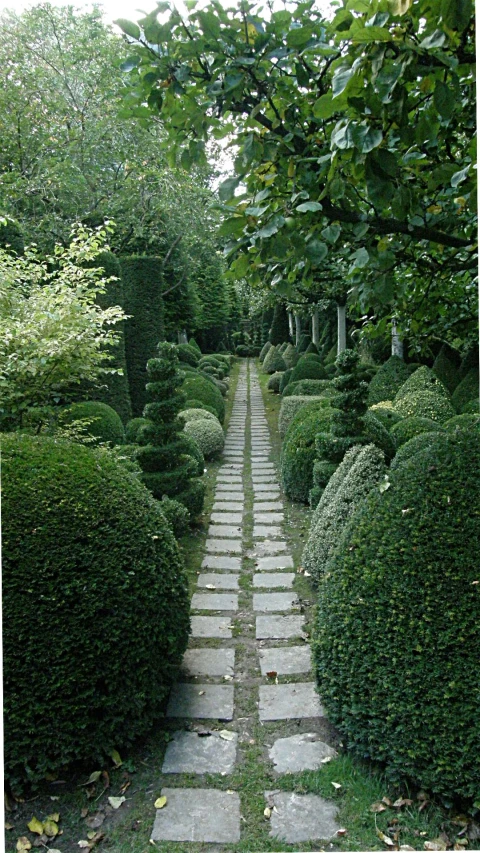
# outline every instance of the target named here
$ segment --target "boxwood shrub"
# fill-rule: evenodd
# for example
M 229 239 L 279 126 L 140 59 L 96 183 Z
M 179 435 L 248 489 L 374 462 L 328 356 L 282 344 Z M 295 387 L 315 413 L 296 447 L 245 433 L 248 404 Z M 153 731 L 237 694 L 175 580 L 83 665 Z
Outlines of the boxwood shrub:
M 378 370 L 369 383 L 368 398 L 369 407 L 384 400 L 392 400 L 397 392 L 403 384 L 409 377 L 412 371 L 410 367 L 399 357 L 394 355 L 389 358 Z
M 480 402 L 479 398 L 469 400 L 469 401 L 463 405 L 461 413 L 478 414 L 480 410 Z
M 176 500 L 164 496 L 160 504 L 161 509 L 166 519 L 172 530 L 173 534 L 177 539 L 186 534 L 189 527 L 189 512 L 185 506 Z
M 389 432 L 379 419 L 371 412 L 367 411 L 363 419 L 364 427 L 364 435 L 367 441 L 372 443 L 382 450 L 388 462 L 394 457 L 396 450 L 394 441 Z
M 287 370 L 283 372 L 279 388 L 280 393 L 283 395 L 283 392 L 289 383 L 292 371 L 292 368 L 288 368 Z
M 298 362 L 291 372 L 290 382 L 295 382 L 304 379 L 326 379 L 326 373 L 321 363 L 314 358 L 307 358 L 303 357 Z
M 298 345 L 296 348 L 299 354 L 305 353 L 311 341 L 310 335 L 306 333 L 301 333 L 300 340 Z
M 198 400 L 207 405 L 217 416 L 220 422 L 223 423 L 225 412 L 225 404 L 221 393 L 213 381 L 200 374 L 193 374 L 187 373 L 182 389 L 187 397 L 186 407 L 193 408 L 191 404 L 192 400 Z
M 277 394 L 279 393 L 280 383 L 284 372 L 276 372 L 270 376 L 268 383 L 268 390 L 270 390 Z
M 459 353 L 448 346 L 444 344 L 437 356 L 433 365 L 433 371 L 437 377 L 443 384 L 451 395 L 460 381 L 459 373 L 460 359 Z
M 211 414 L 218 419 L 217 410 L 212 407 L 207 405 L 203 401 L 190 398 L 185 402 L 185 410 L 200 409 Z M 181 413 L 183 415 L 183 409 Z
M 283 353 L 283 356 L 287 369 L 294 367 L 298 361 L 299 356 L 294 347 L 291 343 L 289 343 Z
M 188 408 L 180 411 L 180 416 L 187 422 L 200 419 L 213 420 L 219 423 L 217 416 L 211 412 L 209 412 L 202 408 Z
M 315 442 L 316 433 L 327 430 L 332 417 L 333 410 L 324 401 L 316 402 L 309 398 L 309 403 L 304 409 L 297 413 L 297 420 L 291 424 L 282 447 L 281 462 L 281 474 L 283 487 L 287 496 L 294 500 L 308 504 L 310 491 L 313 484 L 313 465 L 316 457 Z
M 177 354 L 180 362 L 183 362 L 189 364 L 194 367 L 197 367 L 201 356 L 198 350 L 188 344 L 178 344 L 176 350 L 177 348 Z
M 448 398 L 450 397 L 444 385 L 437 377 L 432 370 L 424 365 L 413 372 L 411 376 L 406 380 L 397 392 L 393 401 L 396 403 L 406 396 L 420 392 L 426 392 L 433 393 Z
M 391 780 L 410 779 L 420 788 L 448 797 L 478 798 L 480 773 L 480 717 L 478 713 L 480 678 L 478 655 L 480 640 L 480 597 L 478 583 L 478 555 L 480 546 L 480 434 L 470 430 L 451 434 L 430 434 L 431 444 L 403 461 L 390 475 L 390 489 L 372 492 L 346 528 L 344 537 L 320 588 L 314 646 L 314 654 L 320 693 L 329 718 L 347 740 L 348 747 L 359 755 L 384 764 Z
M 278 371 L 283 371 L 287 368 L 285 362 L 278 348 L 272 346 L 267 353 L 263 363 L 263 370 L 265 373 L 272 374 Z
M 111 452 L 51 438 L 14 434 L 2 436 L 3 495 L 2 500 L 3 544 L 4 662 L 5 770 L 11 784 L 39 779 L 76 759 L 89 760 L 95 767 L 112 748 L 123 749 L 158 720 L 187 643 L 189 628 L 189 599 L 186 577 L 177 546 L 159 504 L 142 484 L 114 459 Z
M 390 431 L 393 425 L 402 420 L 402 416 L 393 409 L 393 401 L 384 401 L 384 403 L 375 404 L 369 408 L 369 411 L 383 424 L 386 429 Z
M 205 459 L 211 459 L 220 455 L 223 450 L 225 439 L 223 429 L 218 421 L 203 419 L 189 420 L 185 425 L 184 430 L 187 435 L 193 437 L 204 455 Z
M 442 426 L 437 422 L 429 418 L 419 417 L 411 416 L 413 417 L 407 417 L 392 426 L 390 433 L 395 445 L 396 449 L 416 435 L 425 432 L 431 432 L 442 429 Z
M 394 405 L 394 409 L 405 418 L 415 416 L 430 418 L 441 423 L 454 416 L 455 412 L 450 402 L 444 394 L 436 393 L 428 391 L 418 391 L 406 395 L 395 401 Z
M 457 413 L 462 413 L 466 404 L 473 400 L 478 400 L 479 394 L 479 375 L 478 368 L 471 368 L 456 388 L 452 396 L 452 403 Z
M 271 343 L 268 339 L 260 351 L 259 358 L 262 363 L 265 358 L 267 353 L 273 345 Z
M 285 397 L 295 395 L 295 396 L 304 395 L 313 395 L 317 396 L 322 395 L 332 397 L 338 393 L 330 380 L 320 379 L 304 379 L 294 382 L 290 381 L 283 391 L 282 396 Z
M 303 396 L 293 396 L 282 399 L 279 415 L 278 424 L 279 434 L 283 440 L 291 423 L 299 410 L 313 402 L 317 402 L 324 407 L 330 407 L 330 401 L 326 398 L 307 395 Z
M 480 429 L 480 415 L 477 411 L 476 415 L 472 413 L 459 414 L 450 419 L 443 424 L 443 428 L 450 432 L 460 429 L 468 429 L 475 428 Z
M 184 435 L 187 440 L 185 451 L 185 453 L 193 459 L 195 463 L 195 476 L 203 476 L 205 468 L 205 460 L 204 455 L 198 443 L 195 439 L 194 436 L 189 434 L 185 431 Z
M 448 435 L 446 430 L 437 430 L 431 433 L 421 433 L 413 437 L 407 442 L 399 447 L 394 458 L 391 463 L 390 468 L 393 471 L 403 464 L 405 460 L 409 459 L 417 453 L 432 447 L 437 448 L 443 439 L 447 440 Z
M 138 443 L 139 432 L 140 428 L 148 424 L 148 419 L 139 417 L 137 418 L 133 418 L 127 422 L 125 429 L 125 439 L 128 444 Z
M 100 442 L 106 442 L 112 445 L 122 444 L 125 440 L 125 434 L 122 420 L 115 410 L 110 406 L 104 403 L 97 401 L 86 401 L 73 404 L 63 409 L 60 416 L 60 422 L 63 424 L 69 424 L 75 421 L 85 419 L 91 419 L 91 423 L 85 428 L 84 432 L 93 436 Z
M 337 491 L 350 470 L 359 454 L 363 450 L 363 445 L 355 445 L 346 452 L 342 461 L 333 473 L 323 491 L 320 499 L 315 508 L 311 518 L 310 530 L 312 531 L 316 525 L 320 516 L 323 511 L 334 498 Z

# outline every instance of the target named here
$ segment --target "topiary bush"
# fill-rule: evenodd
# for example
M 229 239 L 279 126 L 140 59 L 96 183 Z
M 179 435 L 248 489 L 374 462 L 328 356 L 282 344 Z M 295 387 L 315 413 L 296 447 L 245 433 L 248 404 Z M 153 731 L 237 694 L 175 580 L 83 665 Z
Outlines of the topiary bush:
M 280 385 L 281 379 L 283 375 L 283 372 L 276 372 L 270 376 L 268 383 L 268 390 L 270 390 L 279 395 Z
M 440 350 L 433 364 L 433 372 L 446 388 L 451 395 L 460 381 L 459 371 L 460 363 L 460 357 L 458 352 L 448 345 L 444 344 Z
M 397 449 L 416 435 L 426 432 L 433 432 L 437 430 L 441 430 L 442 426 L 437 422 L 429 418 L 419 417 L 407 417 L 393 425 L 390 434 Z
M 185 425 L 185 433 L 194 438 L 205 458 L 206 459 L 212 459 L 218 456 L 222 453 L 225 441 L 224 433 L 222 428 L 218 421 L 203 419 L 189 420 Z
M 305 333 L 302 333 L 297 349 L 299 354 L 305 353 L 308 347 L 311 342 L 311 339 L 309 335 Z
M 52 438 L 14 434 L 2 436 L 3 603 L 8 617 L 4 622 L 3 648 L 4 654 L 5 772 L 13 787 L 22 781 L 36 781 L 79 758 L 95 765 L 114 748 L 122 750 L 158 720 L 188 641 L 189 625 L 189 599 L 187 582 L 178 548 L 159 505 L 141 483 L 114 459 L 112 452 Z
M 331 722 L 338 727 L 353 752 L 384 764 L 391 780 L 411 779 L 418 787 L 448 797 L 477 798 L 480 773 L 480 718 L 477 711 L 480 682 L 478 651 L 480 643 L 480 598 L 478 584 L 478 555 L 480 547 L 480 435 L 475 431 L 461 431 L 453 435 L 445 433 L 430 434 L 430 444 L 403 461 L 390 475 L 390 488 L 372 492 L 349 523 L 330 570 L 320 588 L 314 644 L 314 655 L 321 698 Z M 412 440 L 426 440 L 427 433 Z
M 436 430 L 431 433 L 421 433 L 414 437 L 404 444 L 399 447 L 394 458 L 391 463 L 390 470 L 394 471 L 406 461 L 419 452 L 432 447 L 437 448 L 443 437 L 447 440 L 447 430 Z
M 286 365 L 282 356 L 276 347 L 272 347 L 268 352 L 263 363 L 263 370 L 265 373 L 272 374 L 276 372 L 282 372 L 286 369 Z
M 287 367 L 287 369 L 292 368 L 297 364 L 299 356 L 294 347 L 291 343 L 288 343 L 283 353 L 283 358 Z
M 440 423 L 454 416 L 455 412 L 447 397 L 442 394 L 425 391 L 419 391 L 403 396 L 394 402 L 394 410 L 400 414 L 405 418 L 415 416 L 429 418 Z
M 469 402 L 478 400 L 479 394 L 479 373 L 478 368 L 471 368 L 456 388 L 452 396 L 452 404 L 457 413 L 461 413 Z
M 193 420 L 204 419 L 219 422 L 217 416 L 211 412 L 209 412 L 202 408 L 186 408 L 179 413 L 186 423 Z
M 326 429 L 332 417 L 332 410 L 323 400 L 319 403 L 309 398 L 309 404 L 298 413 L 296 418 L 289 427 L 282 449 L 281 460 L 281 474 L 283 487 L 288 497 L 299 502 L 308 503 L 310 490 L 313 484 L 313 466 L 315 459 L 315 438 L 318 432 Z
M 386 429 L 390 431 L 393 425 L 402 420 L 402 416 L 393 409 L 393 401 L 385 401 L 382 403 L 376 404 L 370 407 L 369 410 L 383 425 Z
M 180 344 L 176 346 L 178 358 L 180 362 L 189 364 L 194 367 L 198 366 L 201 356 L 198 350 L 188 344 Z
M 259 357 L 260 361 L 264 360 L 267 353 L 270 349 L 272 346 L 271 341 L 267 340 L 260 351 Z
M 471 429 L 473 428 L 480 429 L 480 413 L 474 414 L 465 413 L 457 415 L 443 423 L 443 428 L 449 432 L 455 431 L 459 429 Z
M 311 403 L 316 402 L 320 404 L 324 407 L 330 407 L 330 400 L 322 397 L 315 397 L 308 394 L 303 396 L 293 396 L 282 399 L 278 421 L 278 426 L 280 437 L 284 438 L 291 423 L 299 410 Z
M 309 536 L 303 555 L 303 565 L 311 574 L 314 582 L 318 584 L 328 568 L 330 559 L 351 516 L 373 488 L 377 487 L 384 478 L 387 470 L 384 455 L 375 445 L 370 444 L 361 448 L 361 452 L 353 454 L 353 464 L 350 465 L 350 457 L 347 462 L 347 470 L 340 483 L 336 492 L 327 503 L 323 502 L 320 510 L 315 513 L 315 523 L 311 525 Z
M 203 452 L 193 436 L 189 435 L 185 431 L 185 437 L 187 440 L 186 453 L 195 463 L 195 469 L 194 473 L 197 478 L 203 476 L 205 468 L 205 460 Z M 214 421 L 218 423 L 217 419 Z
M 420 392 L 425 392 L 434 393 L 449 399 L 449 395 L 445 387 L 430 369 L 426 366 L 422 366 L 413 372 L 411 376 L 405 381 L 395 396 L 394 403 L 396 403 L 406 396 Z
M 386 400 L 392 400 L 400 388 L 409 377 L 411 373 L 411 368 L 401 359 L 397 356 L 393 355 L 384 364 L 380 366 L 374 377 L 370 380 L 368 392 L 368 405 L 371 406 Z
M 189 512 L 183 504 L 177 501 L 164 496 L 160 504 L 161 509 L 176 539 L 180 538 L 187 533 L 189 525 Z
M 212 380 L 200 374 L 192 374 L 188 373 L 183 384 L 183 389 L 186 394 L 189 408 L 202 407 L 197 405 L 192 406 L 191 401 L 199 401 L 216 414 L 220 422 L 223 423 L 225 415 L 225 404 L 221 393 Z
M 199 357 L 203 354 L 202 353 L 200 347 L 196 341 L 193 337 L 191 337 L 188 342 L 190 347 L 194 349 L 197 353 Z
M 388 462 L 394 457 L 396 450 L 394 441 L 389 432 L 380 420 L 371 412 L 367 411 L 363 419 L 363 431 L 365 439 L 369 442 L 374 444 L 382 450 Z
M 182 417 L 185 410 L 198 409 L 213 415 L 218 421 L 217 410 L 210 406 L 204 403 L 200 400 L 196 400 L 191 398 L 186 400 L 185 405 L 185 409 L 182 409 Z
M 475 414 L 479 413 L 480 409 L 480 402 L 479 398 L 468 401 L 462 408 L 461 413 L 470 414 Z
M 96 438 L 98 442 L 106 442 L 112 445 L 117 445 L 125 442 L 125 432 L 121 418 L 113 408 L 104 403 L 96 401 L 85 401 L 72 404 L 62 409 L 59 420 L 62 425 L 70 424 L 74 421 L 86 419 L 92 420 L 82 431 L 86 435 L 90 435 Z
M 306 354 L 314 354 L 318 355 L 318 348 L 313 341 L 311 341 L 308 346 L 306 350 Z
M 269 339 L 273 346 L 282 344 L 284 342 L 288 342 L 289 338 L 289 330 L 288 317 L 285 305 L 282 303 L 276 303 L 274 307 L 273 317 L 269 337 Z
M 303 357 L 298 362 L 291 372 L 290 382 L 294 382 L 305 379 L 315 379 L 319 380 L 327 378 L 324 368 L 316 359 Z
M 314 511 L 311 518 L 310 530 L 312 530 L 317 523 L 321 512 L 334 498 L 337 491 L 364 445 L 356 445 L 346 452 L 344 458 L 338 467 L 334 471 L 327 484 L 313 505 L 311 500 L 315 487 L 310 491 L 310 503 Z
M 283 372 L 279 387 L 279 391 L 283 396 L 283 392 L 289 383 L 290 377 L 292 372 L 292 368 L 290 368 Z
M 294 382 L 289 382 L 287 386 L 285 387 L 282 395 L 283 397 L 305 395 L 322 395 L 332 397 L 336 395 L 337 393 L 331 381 L 324 379 L 320 380 L 305 379 Z
M 138 439 L 139 437 L 139 432 L 142 427 L 149 423 L 147 419 L 143 418 L 134 418 L 127 422 L 125 429 L 125 439 L 127 443 L 132 444 L 139 443 Z

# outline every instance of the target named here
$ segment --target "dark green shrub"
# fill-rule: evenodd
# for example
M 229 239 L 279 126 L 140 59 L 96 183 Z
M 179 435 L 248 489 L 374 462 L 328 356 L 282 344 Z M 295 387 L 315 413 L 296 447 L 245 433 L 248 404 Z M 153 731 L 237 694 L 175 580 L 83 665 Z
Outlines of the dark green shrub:
M 282 399 L 278 421 L 278 427 L 280 436 L 283 440 L 289 427 L 298 411 L 313 402 L 319 403 L 324 407 L 330 408 L 331 401 L 328 398 L 306 395 L 298 396 L 286 397 Z
M 183 381 L 183 375 L 178 369 L 178 358 L 175 345 L 161 342 L 158 346 L 159 358 L 148 360 L 147 373 L 150 381 L 147 385 L 147 396 L 149 400 L 145 408 L 144 415 L 152 422 L 141 428 L 141 438 L 142 444 L 137 454 L 137 460 L 143 472 L 142 480 L 156 498 L 160 499 L 165 495 L 183 503 L 182 494 L 190 489 L 190 482 L 197 469 L 197 464 L 189 454 L 189 445 L 183 432 L 184 420 L 178 416 L 185 401 L 185 396 L 179 389 Z
M 293 369 L 290 379 L 290 382 L 295 382 L 304 379 L 326 379 L 326 374 L 322 365 L 316 359 L 302 357 Z
M 112 445 L 122 444 L 125 440 L 125 433 L 121 418 L 113 408 L 104 403 L 95 401 L 86 401 L 73 404 L 63 409 L 60 416 L 60 421 L 62 425 L 85 419 L 91 419 L 91 423 L 82 431 L 94 437 L 100 442 L 107 442 Z
M 335 363 L 327 363 L 329 364 L 324 364 L 324 368 L 326 376 L 330 378 L 332 378 L 336 375 L 337 371 L 335 365 Z
M 13 785 L 23 779 L 37 780 L 78 758 L 97 766 L 110 750 L 126 747 L 162 716 L 162 709 L 187 644 L 189 628 L 189 600 L 187 583 L 177 546 L 159 505 L 141 483 L 114 459 L 112 452 L 54 439 L 15 434 L 2 436 L 3 603 L 5 610 L 3 644 L 4 658 L 5 770 Z
M 368 410 L 374 415 L 376 419 L 380 421 L 389 432 L 393 425 L 402 420 L 402 416 L 393 409 L 393 403 L 391 408 L 380 404 L 376 404 Z
M 267 353 L 272 346 L 271 342 L 268 339 L 265 344 L 263 346 L 261 350 L 259 355 L 259 359 L 263 362 L 264 359 Z
M 289 341 L 289 332 L 288 317 L 285 305 L 282 303 L 275 303 L 273 317 L 269 337 L 270 342 L 275 346 Z
M 185 425 L 185 433 L 194 438 L 205 458 L 209 460 L 219 456 L 222 453 L 225 441 L 223 429 L 218 421 L 208 419 L 197 419 L 188 421 Z
M 4 249 L 10 253 L 16 255 L 23 255 L 24 251 L 24 244 L 23 235 L 20 227 L 17 222 L 10 217 L 0 214 L 0 249 Z
M 478 400 L 479 394 L 479 373 L 478 368 L 471 368 L 456 388 L 452 396 L 452 404 L 458 414 L 462 412 L 466 404 L 473 400 Z
M 455 431 L 459 429 L 470 429 L 475 428 L 480 429 L 480 414 L 477 412 L 476 414 L 470 413 L 466 413 L 457 415 L 443 423 L 443 428 L 449 432 Z
M 197 405 L 193 406 L 191 401 L 200 401 L 216 414 L 222 424 L 223 423 L 225 412 L 225 404 L 221 393 L 212 380 L 201 374 L 189 374 L 186 376 L 183 388 L 187 396 L 188 408 L 201 407 Z
M 217 410 L 212 407 L 207 405 L 202 401 L 191 398 L 186 400 L 185 405 L 185 409 L 181 410 L 182 417 L 185 410 L 200 409 L 211 414 L 218 419 Z
M 479 343 L 478 338 L 476 340 L 470 341 L 463 352 L 459 372 L 460 379 L 463 379 L 469 371 L 473 368 L 478 370 L 479 366 Z
M 427 391 L 419 391 L 403 396 L 394 402 L 394 409 L 405 418 L 413 416 L 425 417 L 442 423 L 452 417 L 455 413 L 454 409 L 445 395 Z
M 416 435 L 426 432 L 431 432 L 442 429 L 441 425 L 429 418 L 419 417 L 406 417 L 393 426 L 390 432 L 392 438 L 397 449 Z
M 328 562 L 339 542 L 342 534 L 352 515 L 374 487 L 378 486 L 385 476 L 387 470 L 384 455 L 380 449 L 371 443 L 361 448 L 361 453 L 355 454 L 353 463 L 339 485 L 338 489 L 328 503 L 323 503 L 321 510 L 315 513 L 315 522 L 311 527 L 308 541 L 303 553 L 302 564 L 310 572 L 315 583 L 319 583 L 328 568 Z
M 306 350 L 306 354 L 314 354 L 318 355 L 318 347 L 311 341 L 308 346 Z
M 283 487 L 288 497 L 299 502 L 308 503 L 309 493 L 313 483 L 313 466 L 315 459 L 315 438 L 318 432 L 325 430 L 332 417 L 332 411 L 330 407 L 324 405 L 324 400 L 320 404 L 314 401 L 307 404 L 297 415 L 296 419 L 290 425 L 282 448 L 281 465 L 281 474 Z
M 336 395 L 337 393 L 331 381 L 324 379 L 319 380 L 315 379 L 305 379 L 289 383 L 284 389 L 282 395 L 283 397 L 305 395 L 323 395 L 331 397 Z
M 188 344 L 178 344 L 177 347 L 177 351 L 178 357 L 180 362 L 184 362 L 194 367 L 197 367 L 199 363 L 201 357 L 197 349 L 193 347 Z
M 431 433 L 421 433 L 413 437 L 407 442 L 399 447 L 393 460 L 390 466 L 390 470 L 395 470 L 418 452 L 432 448 L 437 448 L 444 437 L 446 442 L 448 437 L 446 430 L 441 429 Z
M 370 382 L 368 392 L 368 405 L 370 406 L 386 400 L 393 400 L 396 394 L 400 388 L 409 377 L 412 371 L 410 366 L 397 356 L 391 356 L 378 370 Z
M 288 369 L 294 367 L 298 361 L 299 356 L 294 347 L 290 342 L 286 347 L 283 353 L 283 358 Z
M 281 379 L 283 375 L 283 372 L 276 372 L 270 376 L 268 383 L 268 390 L 270 390 L 277 394 L 279 394 L 280 385 Z
M 253 355 L 252 347 L 244 344 L 240 344 L 235 347 L 235 351 L 236 355 L 242 358 L 247 358 Z
M 287 369 L 282 356 L 276 348 L 272 346 L 272 347 L 268 352 L 263 363 L 263 371 L 270 374 L 277 372 L 282 372 Z
M 363 425 L 364 435 L 367 441 L 376 445 L 384 454 L 388 462 L 394 457 L 396 450 L 395 443 L 388 430 L 378 418 L 371 412 L 367 411 L 363 419 Z
M 467 402 L 462 408 L 462 413 L 469 414 L 477 414 L 480 410 L 480 401 L 478 397 L 477 399 L 473 399 Z
M 314 361 L 319 364 L 323 366 L 323 362 L 320 356 L 316 353 L 312 351 L 310 352 L 307 351 L 306 353 L 302 355 L 302 359 L 310 361 Z
M 297 349 L 298 353 L 302 354 L 305 353 L 311 341 L 310 335 L 303 333 L 300 338 L 300 340 Z
M 325 365 L 332 364 L 334 364 L 336 360 L 338 354 L 337 351 L 337 345 L 335 344 L 330 349 L 325 357 L 324 361 Z
M 312 487 L 309 498 L 310 506 L 314 511 L 311 520 L 310 531 L 312 531 L 317 522 L 321 512 L 334 498 L 337 491 L 353 464 L 358 455 L 363 450 L 363 445 L 356 445 L 347 451 L 342 461 L 339 465 L 333 472 L 325 487 L 320 489 L 316 498 L 316 486 Z M 315 466 L 318 462 L 314 462 L 314 473 L 315 471 Z
M 203 476 L 205 468 L 205 460 L 204 455 L 199 445 L 193 436 L 184 431 L 185 437 L 187 440 L 186 451 L 187 455 L 191 457 L 194 460 L 196 467 L 194 472 L 197 477 Z M 183 417 L 183 410 L 181 414 Z M 203 413 L 207 415 L 210 413 Z M 218 423 L 217 419 L 214 420 Z
M 460 379 L 459 375 L 460 357 L 457 351 L 456 351 L 444 343 L 433 364 L 433 372 L 446 388 L 451 395 L 458 384 Z
M 284 352 L 289 345 L 290 344 L 286 341 L 285 341 L 279 345 L 279 352 L 283 355 Z
M 177 501 L 164 496 L 160 504 L 161 509 L 176 539 L 180 538 L 187 533 L 189 525 L 189 512 L 183 504 Z
M 206 488 L 204 481 L 196 477 L 190 480 L 187 488 L 175 495 L 175 499 L 182 503 L 187 509 L 191 519 L 195 519 L 202 513 L 204 503 Z
M 189 346 L 196 350 L 197 353 L 199 357 L 202 355 L 201 349 L 196 341 L 192 336 L 189 341 Z
M 449 399 L 449 395 L 445 387 L 430 369 L 426 366 L 422 366 L 413 372 L 411 376 L 406 380 L 398 391 L 394 399 L 394 403 L 398 402 L 402 399 L 413 394 L 426 392 L 440 395 Z
M 155 357 L 157 344 L 164 336 L 164 305 L 161 295 L 163 288 L 162 259 L 158 257 L 132 257 L 121 259 L 121 271 L 124 287 L 125 311 L 130 316 L 125 325 L 125 345 L 128 379 L 133 416 L 141 416 L 146 402 L 146 393 L 145 388 L 147 380 L 146 365 L 149 359 Z
M 478 713 L 479 680 L 478 651 L 480 640 L 480 599 L 478 588 L 478 555 L 480 547 L 480 435 L 475 431 L 461 431 L 455 434 L 430 434 L 431 444 L 405 461 L 390 473 L 390 488 L 372 493 L 349 523 L 330 570 L 320 588 L 314 650 L 320 693 L 329 718 L 346 738 L 349 748 L 360 755 L 385 764 L 391 779 L 410 779 L 419 787 L 448 797 L 477 798 L 480 773 L 480 719 Z M 412 441 L 427 438 L 425 433 Z
M 279 391 L 283 396 L 283 392 L 289 383 L 292 371 L 292 368 L 288 368 L 287 370 L 282 373 L 282 377 L 280 382 Z
M 127 443 L 131 444 L 138 443 L 139 432 L 140 428 L 144 426 L 148 423 L 147 419 L 143 418 L 134 418 L 127 422 L 125 429 L 125 439 Z

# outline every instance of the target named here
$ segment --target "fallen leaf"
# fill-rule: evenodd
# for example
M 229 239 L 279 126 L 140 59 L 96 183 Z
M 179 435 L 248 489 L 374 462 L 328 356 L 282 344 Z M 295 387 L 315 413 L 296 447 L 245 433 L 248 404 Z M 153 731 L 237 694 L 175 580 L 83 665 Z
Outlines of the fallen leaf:
M 119 797 L 115 797 L 111 796 L 112 797 L 108 797 L 108 801 L 112 808 L 116 809 L 120 808 L 123 803 L 125 802 L 126 798 L 123 796 Z
M 331 782 L 332 786 L 337 790 L 338 790 L 343 786 L 339 783 L 335 782 Z
M 266 807 L 263 812 L 264 816 L 266 819 L 270 819 L 272 811 L 271 808 L 267 807 Z
M 302 573 L 304 572 L 304 568 L 302 567 L 298 567 L 296 571 L 298 572 L 296 573 Z
M 383 803 L 387 806 L 392 807 L 393 805 L 392 801 L 387 797 L 383 797 L 382 800 Z
M 389 847 L 394 847 L 395 845 L 393 840 L 386 835 L 379 829 L 377 827 L 376 831 L 376 835 L 381 839 L 383 843 Z
M 200 690 L 202 691 L 199 691 L 198 695 L 201 696 L 205 695 L 205 691 L 204 690 Z
M 53 838 L 57 836 L 59 832 L 59 828 L 56 822 L 51 819 L 47 819 L 43 825 L 43 830 L 45 835 L 49 838 Z
M 120 756 L 120 755 L 116 749 L 114 749 L 109 753 L 109 757 L 111 758 L 114 763 L 115 767 L 118 767 L 122 765 L 122 760 Z
M 304 572 L 304 576 L 306 577 L 310 577 L 311 575 L 311 573 L 305 570 Z
M 47 816 L 47 820 L 52 820 L 56 822 L 57 824 L 60 820 L 60 815 L 59 813 L 55 813 Z
M 232 732 L 228 730 L 223 730 L 219 732 L 219 737 L 227 741 L 231 741 L 235 740 L 235 733 Z
M 105 815 L 103 811 L 99 811 L 89 816 L 86 820 L 86 824 L 89 828 L 94 829 L 98 829 L 103 823 L 105 819 Z
M 443 839 L 438 838 L 432 841 L 424 841 L 424 849 L 431 851 L 444 851 L 447 849 L 447 845 Z
M 393 807 L 396 808 L 401 808 L 407 805 L 409 806 L 413 804 L 413 800 L 410 799 L 400 798 L 393 803 Z
M 81 817 L 83 818 L 87 817 L 87 816 L 89 812 L 88 808 L 83 808 L 81 811 Z
M 167 797 L 165 796 L 161 796 L 155 801 L 154 805 L 156 809 L 162 809 L 167 803 Z
M 44 827 L 42 823 L 35 817 L 33 817 L 27 825 L 31 832 L 36 833 L 40 835 L 44 833 Z
M 50 800 L 53 801 L 57 801 L 61 798 L 58 796 L 50 796 Z
M 374 813 L 379 813 L 383 812 L 387 810 L 387 807 L 384 803 L 380 802 L 374 802 L 370 807 L 370 811 Z
M 85 840 L 81 840 L 78 842 L 78 846 L 83 849 L 84 848 L 90 848 L 90 843 L 88 840 L 84 839 Z
M 84 789 L 87 797 L 87 799 L 91 799 L 95 796 L 96 790 L 95 785 L 92 785 Z
M 32 848 L 32 844 L 26 836 L 23 836 L 17 839 L 16 850 L 20 853 L 24 853 L 24 851 L 28 851 Z
M 347 829 L 346 828 L 342 828 L 338 830 L 337 831 L 336 835 L 340 837 L 343 837 L 347 835 L 348 833 Z
M 5 829 L 8 830 L 12 830 L 14 827 L 15 826 L 9 823 L 5 823 L 4 826 Z
M 97 771 L 94 771 L 90 776 L 87 782 L 83 783 L 77 787 L 84 787 L 90 785 L 98 781 L 102 774 L 101 770 Z
M 329 763 L 333 758 L 333 756 L 326 756 L 326 757 L 322 759 L 320 763 L 323 764 Z
M 127 789 L 131 786 L 131 781 L 127 780 L 122 785 L 120 789 L 120 794 L 124 794 Z
M 102 770 L 102 781 L 104 785 L 104 789 L 106 790 L 110 785 L 110 778 L 108 772 L 104 770 L 103 772 Z
M 277 676 L 277 672 L 275 671 L 270 671 L 266 673 L 267 677 L 272 678 L 278 677 Z
M 408 845 L 401 845 L 399 848 L 400 851 L 413 851 L 416 849 Z

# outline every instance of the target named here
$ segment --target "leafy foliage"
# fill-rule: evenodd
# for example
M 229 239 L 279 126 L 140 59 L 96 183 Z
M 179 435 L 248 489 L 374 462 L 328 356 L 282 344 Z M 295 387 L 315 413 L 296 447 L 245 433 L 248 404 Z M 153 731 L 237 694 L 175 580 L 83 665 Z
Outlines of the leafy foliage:
M 316 359 L 302 357 L 293 369 L 290 378 L 291 383 L 306 379 L 326 380 L 326 374 L 322 365 Z
M 452 396 L 452 404 L 457 412 L 461 413 L 470 401 L 478 401 L 479 393 L 479 373 L 478 368 L 472 367 L 466 374 L 456 388 Z
M 268 351 L 263 363 L 263 369 L 265 373 L 272 374 L 276 372 L 283 372 L 286 368 L 285 362 L 280 352 L 276 347 L 272 346 Z
M 405 418 L 412 417 L 412 416 L 430 418 L 435 421 L 442 423 L 452 417 L 455 413 L 451 404 L 445 395 L 428 391 L 416 391 L 400 398 L 394 405 L 395 410 Z
M 5 250 L 14 255 L 22 255 L 24 251 L 24 243 L 22 231 L 18 224 L 11 217 L 5 217 L 0 215 L 0 248 Z
M 188 344 L 179 344 L 177 347 L 177 352 L 179 361 L 189 364 L 194 367 L 197 367 L 199 362 L 200 357 L 198 352 L 195 348 Z
M 183 388 L 187 396 L 186 408 L 201 408 L 204 406 L 208 407 L 207 410 L 213 412 L 218 418 L 221 424 L 223 423 L 225 412 L 225 405 L 220 390 L 216 387 L 215 383 L 205 376 L 199 374 L 193 373 L 187 375 L 184 383 Z M 202 405 L 197 405 L 197 401 L 199 401 Z
M 320 396 L 305 395 L 299 396 L 283 397 L 280 409 L 278 421 L 278 426 L 280 437 L 285 438 L 287 432 L 298 411 L 309 404 L 313 402 L 317 403 L 324 407 L 330 407 L 330 400 Z
M 123 444 L 125 440 L 125 432 L 121 418 L 113 408 L 104 403 L 96 401 L 86 401 L 73 404 L 61 412 L 60 419 L 62 426 L 76 421 L 88 420 L 89 422 L 84 431 L 99 441 L 115 445 Z
M 397 449 L 416 435 L 426 432 L 432 432 L 442 429 L 441 425 L 436 421 L 429 418 L 417 416 L 411 416 L 403 419 L 392 426 L 390 433 Z
M 313 484 L 313 466 L 315 459 L 315 437 L 320 431 L 325 430 L 332 418 L 332 409 L 322 401 L 318 402 L 310 397 L 307 404 L 298 411 L 287 432 L 282 449 L 281 464 L 281 475 L 283 488 L 288 497 L 299 502 L 308 503 L 310 490 Z M 289 401 L 296 398 L 288 398 Z
M 382 365 L 371 380 L 369 385 L 368 396 L 368 402 L 369 406 L 379 403 L 386 400 L 393 400 L 397 392 L 400 388 L 407 380 L 412 372 L 408 365 L 401 359 L 397 356 L 393 355 Z

